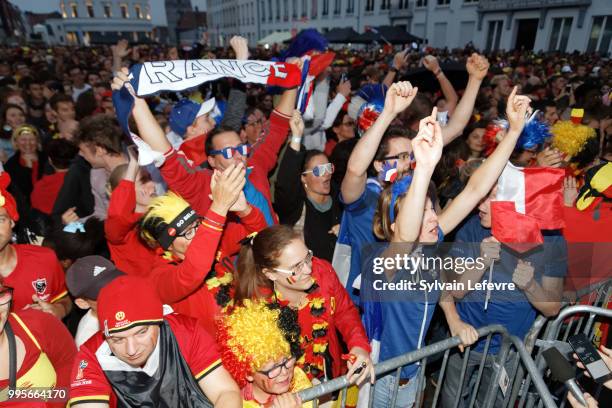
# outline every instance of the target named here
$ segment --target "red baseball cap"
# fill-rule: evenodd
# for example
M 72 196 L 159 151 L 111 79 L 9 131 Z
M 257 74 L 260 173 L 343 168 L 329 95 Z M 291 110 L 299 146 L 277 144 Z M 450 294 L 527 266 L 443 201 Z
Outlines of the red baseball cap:
M 139 325 L 158 324 L 163 321 L 163 305 L 153 286 L 146 279 L 127 275 L 116 278 L 100 290 L 98 297 L 98 315 L 100 327 L 107 338 L 113 333 L 124 331 Z

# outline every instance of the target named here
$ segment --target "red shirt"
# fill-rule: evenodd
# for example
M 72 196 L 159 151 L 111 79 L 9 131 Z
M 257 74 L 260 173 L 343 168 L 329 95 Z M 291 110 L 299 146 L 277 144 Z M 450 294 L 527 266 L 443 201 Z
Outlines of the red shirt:
M 21 244 L 12 245 L 15 250 L 17 258 L 17 264 L 15 268 L 4 280 L 4 285 L 14 288 L 12 311 L 21 311 L 25 306 L 33 303 L 32 296 L 37 295 L 41 300 L 52 303 L 56 302 L 68 294 L 65 284 L 65 276 L 62 267 L 53 251 L 48 248 L 33 245 Z
M 582 211 L 574 207 L 564 207 L 564 214 L 566 226 L 562 232 L 568 244 L 568 274 L 565 280 L 566 290 L 579 290 L 591 284 L 603 281 L 612 275 L 612 203 L 602 201 L 596 215 L 595 206 Z
M 205 216 L 214 223 L 210 223 L 205 219 L 198 229 L 186 253 L 183 261 L 170 263 L 158 256 L 150 276 L 157 289 L 160 299 L 164 304 L 170 304 L 176 312 L 195 318 L 211 335 L 215 333 L 214 328 L 214 317 L 217 312 L 216 303 L 213 296 L 207 288 L 204 282 L 207 275 L 211 271 L 218 245 L 222 235 L 222 229 L 226 219 L 209 209 Z
M 53 174 L 44 176 L 38 181 L 34 185 L 31 195 L 31 203 L 32 207 L 48 215 L 51 215 L 53 207 L 59 192 L 63 184 L 66 172 L 58 172 Z
M 205 149 L 206 134 L 189 139 L 185 140 L 180 146 L 180 150 L 184 152 L 187 157 L 197 166 L 201 165 L 201 164 L 207 160 Z
M 101 402 L 108 403 L 111 408 L 116 407 L 116 398 L 101 366 L 98 355 L 103 355 L 105 359 L 111 358 L 110 351 L 102 333 L 99 332 L 82 345 L 73 364 L 71 377 L 69 406 L 83 402 Z M 194 319 L 176 314 L 165 315 L 163 320 L 167 321 L 177 341 L 181 353 L 197 382 L 221 366 L 220 353 L 214 339 L 201 328 Z
M 148 275 L 157 257 L 155 251 L 144 243 L 139 236 L 137 224 L 142 215 L 134 212 L 136 202 L 134 181 L 122 180 L 111 194 L 107 218 L 104 223 L 105 234 L 112 259 L 118 269 L 130 275 Z
M 55 369 L 56 381 L 55 390 L 67 390 L 73 359 L 77 352 L 75 344 L 69 332 L 59 319 L 47 313 L 32 309 L 15 312 L 30 333 L 27 333 L 21 325 L 11 313 L 8 319 L 15 336 L 23 342 L 25 349 L 24 359 L 16 374 L 19 384 L 19 378 L 24 376 L 36 363 L 43 351 Z M 33 408 L 44 407 L 65 406 L 65 402 L 51 403 L 30 401 L 26 402 L 0 402 L 0 407 Z M 8 386 L 8 379 L 0 381 L 0 391 Z M 32 384 L 35 389 L 37 384 Z

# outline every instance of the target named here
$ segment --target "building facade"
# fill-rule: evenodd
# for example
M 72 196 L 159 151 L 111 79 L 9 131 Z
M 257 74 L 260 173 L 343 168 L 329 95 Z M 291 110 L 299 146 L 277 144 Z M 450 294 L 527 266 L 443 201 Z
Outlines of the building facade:
M 166 12 L 167 24 L 169 40 L 172 44 L 176 44 L 180 37 L 180 21 L 183 15 L 186 13 L 192 12 L 192 5 L 190 0 L 164 0 Z
M 60 43 L 82 45 L 105 43 L 114 43 L 120 38 L 126 38 L 131 41 L 138 42 L 154 41 L 149 0 L 60 0 L 60 12 L 62 16 L 61 21 L 53 20 L 48 20 L 46 24 L 63 33 L 64 41 L 56 41 Z
M 352 27 L 358 32 L 363 32 L 368 26 L 393 25 L 401 26 L 414 35 L 427 39 L 428 44 L 437 47 L 461 48 L 471 41 L 477 48 L 485 50 L 506 49 L 528 49 L 548 51 L 598 51 L 605 54 L 611 52 L 612 26 L 612 0 L 208 0 L 208 26 L 212 45 L 225 45 L 232 35 L 239 34 L 247 38 L 252 46 L 257 40 L 277 31 L 289 31 L 293 33 L 305 28 L 314 28 L 324 33 L 336 27 Z
M 27 32 L 27 27 L 25 26 L 23 16 L 19 8 L 7 0 L 0 0 L 0 43 L 5 44 L 15 44 L 23 42 L 25 40 Z

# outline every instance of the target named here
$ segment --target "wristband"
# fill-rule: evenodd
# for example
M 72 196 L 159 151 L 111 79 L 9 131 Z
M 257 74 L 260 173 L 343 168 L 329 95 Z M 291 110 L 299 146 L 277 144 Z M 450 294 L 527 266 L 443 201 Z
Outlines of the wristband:
M 438 68 L 438 69 L 434 74 L 435 77 L 438 77 L 442 72 L 441 68 Z
M 301 143 L 302 138 L 301 136 L 297 137 L 299 136 L 292 136 L 291 139 L 291 143 Z
M 394 67 L 391 67 L 390 70 L 391 72 L 398 73 L 399 71 L 399 69 Z

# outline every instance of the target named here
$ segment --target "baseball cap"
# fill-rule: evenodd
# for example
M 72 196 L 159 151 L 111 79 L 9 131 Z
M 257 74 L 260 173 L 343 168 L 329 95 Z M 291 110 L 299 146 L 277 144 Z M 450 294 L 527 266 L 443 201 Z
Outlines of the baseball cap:
M 107 338 L 113 333 L 121 332 L 140 325 L 160 324 L 163 320 L 163 305 L 155 289 L 148 280 L 136 276 L 124 275 L 113 280 L 101 290 L 98 299 L 98 316 L 101 329 Z
M 125 274 L 117 269 L 115 265 L 110 261 L 100 256 L 94 255 L 80 258 L 66 271 L 66 284 L 69 291 L 75 298 L 86 298 L 92 300 L 97 300 L 100 290 L 116 278 Z
M 215 98 L 211 98 L 200 104 L 199 104 L 188 99 L 183 99 L 175 104 L 170 114 L 169 123 L 171 129 L 180 136 L 184 136 L 188 127 L 192 125 L 197 118 L 210 112 L 215 108 Z
M 565 65 L 561 68 L 561 72 L 564 73 L 571 73 L 573 72 L 570 66 L 569 65 Z

